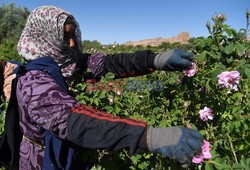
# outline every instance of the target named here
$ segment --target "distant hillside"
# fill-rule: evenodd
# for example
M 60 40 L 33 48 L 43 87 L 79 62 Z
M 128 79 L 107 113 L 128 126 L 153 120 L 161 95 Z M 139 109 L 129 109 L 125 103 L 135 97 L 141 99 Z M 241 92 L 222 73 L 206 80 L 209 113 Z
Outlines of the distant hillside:
M 182 44 L 187 44 L 190 38 L 189 32 L 181 32 L 181 33 L 176 36 L 178 37 L 164 38 L 160 38 L 146 39 L 138 41 L 129 41 L 124 44 L 125 45 L 135 45 L 133 46 L 139 45 L 146 46 L 148 45 L 153 46 L 157 46 L 164 42 L 168 42 L 172 43 L 179 42 Z

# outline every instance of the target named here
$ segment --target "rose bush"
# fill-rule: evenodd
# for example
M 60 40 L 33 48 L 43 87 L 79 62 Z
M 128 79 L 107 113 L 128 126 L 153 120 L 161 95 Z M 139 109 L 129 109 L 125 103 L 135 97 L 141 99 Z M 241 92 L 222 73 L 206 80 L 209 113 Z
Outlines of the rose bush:
M 212 18 L 213 24 L 209 23 L 207 26 L 211 35 L 206 38 L 202 37 L 192 39 L 191 43 L 182 49 L 188 49 L 196 55 L 195 63 L 193 69 L 187 70 L 186 73 L 181 73 L 158 71 L 152 74 L 133 78 L 127 78 L 130 80 L 163 81 L 163 91 L 126 91 L 126 79 L 123 87 L 121 96 L 112 91 L 84 92 L 85 84 L 78 84 L 74 91 L 80 94 L 76 97 L 86 104 L 91 104 L 102 110 L 112 113 L 117 116 L 127 118 L 144 119 L 149 125 L 162 127 L 173 126 L 189 126 L 200 131 L 204 136 L 205 140 L 210 143 L 211 155 L 207 152 L 203 154 L 204 161 L 201 157 L 194 160 L 197 164 L 191 165 L 190 169 L 204 169 L 208 170 L 215 169 L 249 169 L 250 165 L 249 125 L 250 109 L 249 97 L 250 71 L 249 57 L 250 51 L 250 45 L 245 36 L 247 30 L 237 31 L 225 24 L 226 18 L 223 14 Z M 84 159 L 90 159 L 94 161 L 95 169 L 101 168 L 112 169 L 181 169 L 179 163 L 173 160 L 160 158 L 161 156 L 146 152 L 140 154 L 135 156 L 130 156 L 125 150 L 114 153 L 110 153 L 103 151 L 97 151 L 94 160 L 92 156 L 94 151 Z M 116 47 L 107 46 L 101 50 L 106 53 L 127 52 L 133 52 L 137 50 L 150 49 L 156 52 L 162 52 L 176 46 L 143 47 L 125 47 L 117 44 Z M 113 79 L 114 75 L 108 74 L 101 81 L 108 81 Z M 109 98 L 113 99 L 111 104 Z M 204 120 L 210 121 L 201 121 L 200 117 Z M 205 143 L 206 148 L 209 143 Z M 230 89 L 234 89 L 229 93 Z

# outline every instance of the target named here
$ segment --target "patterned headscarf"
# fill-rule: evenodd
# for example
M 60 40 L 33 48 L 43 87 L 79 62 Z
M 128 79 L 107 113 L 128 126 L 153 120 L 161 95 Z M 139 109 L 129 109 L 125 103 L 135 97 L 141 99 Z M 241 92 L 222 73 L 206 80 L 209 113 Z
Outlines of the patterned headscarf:
M 33 10 L 30 14 L 17 46 L 18 53 L 27 61 L 33 60 L 41 57 L 48 56 L 52 57 L 58 64 L 64 77 L 70 77 L 73 73 L 76 66 L 77 54 L 82 52 L 82 46 L 81 33 L 79 25 L 75 19 L 70 13 L 63 10 L 57 7 L 51 6 L 42 6 Z M 68 46 L 64 40 L 64 23 L 69 16 L 77 28 L 75 30 L 76 44 L 76 48 L 72 49 Z

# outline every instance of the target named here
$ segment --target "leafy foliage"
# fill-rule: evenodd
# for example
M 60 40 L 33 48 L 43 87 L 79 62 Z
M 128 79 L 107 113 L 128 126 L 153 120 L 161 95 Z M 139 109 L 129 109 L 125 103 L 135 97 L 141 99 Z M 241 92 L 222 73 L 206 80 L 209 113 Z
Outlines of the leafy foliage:
M 213 26 L 209 23 L 207 26 L 210 33 L 209 38 L 201 37 L 192 39 L 188 46 L 182 46 L 183 49 L 190 50 L 196 55 L 197 72 L 195 76 L 191 78 L 182 73 L 168 72 L 158 71 L 152 74 L 128 79 L 155 81 L 160 80 L 164 82 L 164 90 L 160 92 L 154 91 L 127 91 L 125 78 L 121 95 L 116 91 L 83 91 L 87 88 L 87 83 L 79 83 L 74 90 L 78 94 L 77 99 L 88 105 L 92 105 L 99 109 L 109 112 L 119 117 L 128 118 L 141 119 L 147 122 L 149 126 L 158 126 L 162 127 L 173 126 L 186 126 L 190 125 L 201 132 L 207 141 L 212 144 L 212 152 L 213 158 L 199 165 L 192 165 L 189 169 L 204 169 L 208 170 L 217 169 L 249 169 L 250 165 L 250 146 L 249 142 L 250 138 L 249 128 L 250 120 L 249 86 L 250 82 L 250 74 L 249 55 L 250 45 L 246 38 L 247 30 L 237 32 L 236 30 L 225 24 L 226 18 L 218 15 L 212 18 Z M 114 153 L 109 153 L 105 151 L 93 151 L 97 154 L 90 154 L 89 158 L 95 165 L 94 169 L 181 169 L 180 165 L 173 160 L 164 159 L 157 155 L 146 152 L 134 156 L 130 156 L 125 150 Z M 218 80 L 217 75 L 224 71 L 236 70 L 240 72 L 241 76 L 238 92 L 227 89 L 222 89 L 218 84 Z M 99 50 L 92 49 L 92 53 L 101 52 L 109 53 L 116 52 L 131 52 L 143 49 L 149 49 L 141 46 L 137 47 L 126 47 L 118 45 L 111 45 Z M 204 122 L 199 119 L 199 111 L 206 106 L 212 109 L 215 116 L 213 121 Z M 149 47 L 152 51 L 159 52 L 173 48 L 177 45 L 165 43 L 158 47 Z M 101 82 L 106 82 L 112 80 L 110 74 L 102 78 Z M 184 106 L 185 101 L 188 103 L 188 107 Z M 182 81 L 179 81 L 181 76 Z
M 11 38 L 7 39 L 4 39 L 0 45 L 0 61 L 6 61 L 11 60 L 20 61 L 22 60 L 18 53 L 17 54 L 16 46 L 17 42 L 13 39 L 15 38 Z
M 7 39 L 11 37 L 15 40 L 17 41 L 20 37 L 22 31 L 25 25 L 26 21 L 27 18 L 30 12 L 29 12 L 27 8 L 16 7 L 15 4 L 12 3 L 6 6 L 5 5 L 1 6 L 0 7 L 0 44 L 4 39 L 8 38 Z
M 1 61 L 6 60 L 13 60 L 20 61 L 21 59 L 16 50 L 16 46 L 26 22 L 26 20 L 30 13 L 27 8 L 16 7 L 15 4 L 11 3 L 12 4 L 0 6 L 0 54 L 1 58 L 0 59 Z

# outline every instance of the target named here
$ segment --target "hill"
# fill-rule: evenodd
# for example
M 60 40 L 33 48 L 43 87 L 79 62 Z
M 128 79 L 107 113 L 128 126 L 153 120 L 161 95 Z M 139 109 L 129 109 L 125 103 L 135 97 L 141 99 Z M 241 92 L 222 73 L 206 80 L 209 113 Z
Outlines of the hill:
M 182 44 L 187 44 L 190 38 L 189 32 L 181 32 L 181 33 L 176 36 L 178 37 L 164 38 L 160 38 L 162 37 L 150 39 L 146 39 L 138 41 L 129 41 L 122 45 L 132 45 L 134 46 L 139 45 L 146 46 L 148 45 L 153 46 L 157 46 L 164 42 L 168 42 L 172 43 L 179 42 Z

